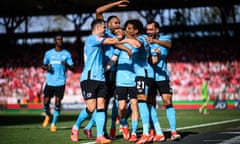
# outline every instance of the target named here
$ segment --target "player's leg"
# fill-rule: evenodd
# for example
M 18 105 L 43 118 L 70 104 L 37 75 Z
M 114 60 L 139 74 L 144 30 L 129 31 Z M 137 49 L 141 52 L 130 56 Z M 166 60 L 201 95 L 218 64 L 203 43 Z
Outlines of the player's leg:
M 160 142 L 158 141 L 164 141 L 165 139 L 165 137 L 162 131 L 158 117 L 158 115 L 156 109 L 156 103 L 157 89 L 156 84 L 154 80 L 155 79 L 147 79 L 149 80 L 148 83 L 149 87 L 148 94 L 148 105 L 150 116 L 150 135 L 152 140 L 156 142 L 156 141 Z
M 53 97 L 54 93 L 53 89 L 49 86 L 47 84 L 44 89 L 44 94 L 43 107 L 43 111 L 45 115 L 44 121 L 43 121 L 42 125 L 43 127 L 47 127 L 50 121 L 51 114 L 50 110 L 50 106 L 51 98 Z
M 86 107 L 86 108 L 81 110 L 79 114 L 77 119 L 72 127 L 72 129 L 71 140 L 77 142 L 78 140 L 79 129 L 82 123 L 93 113 L 96 108 L 96 92 L 95 94 L 96 84 L 95 86 L 94 81 L 89 80 L 81 82 L 81 86 L 84 99 L 85 99 Z
M 180 133 L 179 135 L 176 131 L 176 112 L 174 106 L 173 108 L 172 97 L 172 89 L 169 84 L 169 83 L 168 79 L 167 81 L 162 81 L 157 83 L 158 87 L 158 89 L 162 97 L 163 102 L 166 108 L 166 116 L 168 120 L 169 126 L 170 124 L 171 136 L 171 140 L 177 140 L 181 138 Z
M 162 94 L 163 101 L 165 105 L 166 109 L 166 116 L 168 120 L 169 126 L 170 124 L 171 136 L 171 140 L 176 140 L 181 138 L 181 137 L 176 131 L 176 112 L 174 106 L 173 108 L 172 99 L 172 95 L 170 94 Z
M 116 99 L 114 98 L 112 102 L 112 106 L 113 104 L 112 109 L 112 114 L 111 121 L 112 119 L 111 123 L 110 134 L 111 139 L 115 139 L 116 135 L 116 120 L 118 116 L 118 103 Z
M 170 130 L 173 131 L 177 130 L 176 129 L 176 113 L 171 101 L 171 99 L 172 95 L 170 94 L 162 94 L 162 98 L 165 106 L 166 108 L 166 116 L 168 120 L 170 126 Z
M 104 136 L 108 138 L 109 138 L 108 132 L 107 131 L 107 127 L 108 113 L 108 109 L 109 103 L 112 97 L 113 97 L 114 85 L 113 87 L 114 84 L 109 82 L 109 84 L 107 84 L 107 93 L 105 99 L 105 116 L 104 131 Z
M 145 143 L 149 141 L 149 112 L 147 104 L 147 92 L 148 88 L 146 84 L 146 79 L 143 77 L 136 77 L 136 84 L 137 92 L 138 106 L 139 112 L 142 122 L 143 129 L 143 133 L 141 137 L 137 142 L 137 144 L 141 143 Z
M 165 139 L 165 137 L 162 131 L 158 117 L 158 115 L 156 111 L 155 105 L 151 103 L 148 104 L 148 105 L 150 113 L 151 119 L 155 132 L 155 136 L 153 137 L 153 141 L 164 141 Z
M 53 88 L 55 89 L 55 105 L 53 113 L 53 118 L 51 123 L 50 130 L 51 132 L 55 132 L 57 128 L 56 129 L 56 125 L 59 115 L 60 115 L 61 107 L 61 100 L 63 99 L 65 88 L 65 86 L 61 86 Z
M 203 109 L 203 113 L 204 115 L 209 114 L 207 110 L 208 100 L 207 98 L 205 101 L 204 99 Z
M 86 126 L 85 126 L 83 131 L 87 138 L 92 138 L 92 133 L 91 129 L 92 129 L 95 123 L 96 110 L 95 110 L 92 115 L 91 118 Z
M 109 103 L 114 94 L 115 88 L 116 72 L 117 71 L 113 71 L 109 70 L 111 71 L 107 71 L 105 74 L 107 89 L 107 93 L 105 99 L 105 110 L 106 108 L 105 114 L 106 118 L 104 119 L 106 119 L 104 125 L 104 133 L 105 137 L 109 137 L 107 131 L 107 127 L 108 113 L 108 109 Z M 113 126 L 110 130 L 110 138 L 113 138 L 114 140 L 115 136 L 114 131 L 115 131 L 114 127 L 114 123 L 112 123 L 113 125 L 111 126 Z M 114 111 L 118 111 L 117 110 L 115 106 L 116 106 L 114 103 L 112 111 L 112 119 L 116 119 Z
M 79 129 L 82 123 L 90 116 L 91 116 L 94 111 L 96 107 L 96 100 L 97 99 L 94 98 L 86 100 L 86 108 L 81 110 L 79 114 L 77 119 L 72 127 L 72 132 L 71 137 L 72 141 L 78 141 L 78 139 Z
M 131 100 L 129 102 L 129 99 L 127 103 L 126 114 L 126 119 L 127 119 L 132 115 L 132 111 Z
M 204 106 L 205 102 L 204 100 L 201 101 L 203 102 L 199 109 L 199 113 L 202 113 L 203 111 Z
M 128 140 L 129 136 L 129 132 L 127 120 L 126 115 L 127 99 L 128 88 L 126 87 L 116 87 L 115 95 L 118 101 L 118 114 L 120 121 L 120 125 L 122 126 L 122 130 L 123 138 L 126 140 Z
M 137 134 L 138 122 L 139 116 L 138 107 L 138 103 L 136 95 L 136 89 L 134 88 L 132 88 L 130 98 L 130 105 L 129 105 L 131 109 L 128 111 L 131 111 L 131 125 L 132 129 L 131 131 L 131 135 L 129 139 L 130 142 L 136 142 L 137 140 Z
M 106 115 L 105 104 L 105 98 L 107 90 L 107 88 L 105 84 L 105 82 L 98 82 L 97 101 L 97 107 L 95 120 L 96 124 L 97 134 L 96 142 L 99 143 L 111 143 L 111 140 L 106 138 L 105 136 L 104 138 L 104 127 Z
M 55 97 L 55 105 L 53 113 L 52 120 L 50 128 L 51 133 L 52 132 L 56 132 L 57 129 L 56 126 L 57 121 L 60 114 L 60 109 L 61 111 L 60 106 L 61 101 L 59 97 Z
M 127 107 L 126 99 L 118 99 L 118 114 L 120 121 L 120 125 L 122 126 L 122 130 L 123 138 L 126 140 L 128 140 L 129 136 L 129 132 L 127 120 L 126 115 L 126 105 Z

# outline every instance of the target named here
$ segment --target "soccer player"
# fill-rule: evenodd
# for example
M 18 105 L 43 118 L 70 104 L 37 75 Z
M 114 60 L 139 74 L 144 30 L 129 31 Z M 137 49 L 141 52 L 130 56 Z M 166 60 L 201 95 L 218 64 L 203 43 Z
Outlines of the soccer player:
M 204 77 L 201 87 L 201 94 L 203 103 L 199 109 L 199 112 L 204 114 L 204 115 L 208 114 L 207 109 L 208 102 L 209 98 L 208 93 L 208 86 L 209 78 L 208 77 Z
M 152 73 L 148 73 L 148 75 L 147 82 L 149 87 L 148 90 L 147 104 L 148 104 L 150 119 L 150 140 L 156 142 L 160 142 L 165 140 L 165 137 L 161 129 L 160 122 L 159 122 L 157 113 L 156 108 L 156 104 L 157 88 L 156 88 L 154 72 L 153 72 L 153 76 Z M 157 63 L 159 62 L 160 56 L 160 51 L 158 47 L 160 47 L 158 44 L 154 43 L 147 43 L 147 48 L 149 52 L 148 59 L 149 66 L 148 67 L 148 71 L 151 72 L 153 71 L 153 70 L 152 66 Z M 146 38 L 146 35 L 143 36 Z
M 107 85 L 107 89 L 106 102 L 105 100 L 106 106 L 105 104 L 106 110 L 106 118 L 107 116 L 107 110 L 109 102 L 113 95 L 115 89 L 116 69 L 116 65 L 113 65 L 109 70 L 105 72 L 106 83 Z M 105 67 L 112 57 L 114 53 L 114 49 L 117 48 L 124 50 L 130 55 L 131 55 L 131 51 L 127 48 L 124 46 L 120 44 L 115 44 L 117 45 L 104 45 L 103 48 L 103 64 Z M 127 6 L 128 0 L 120 0 L 110 3 L 106 4 L 97 8 L 96 11 L 96 18 L 104 20 L 103 13 L 114 7 L 123 7 Z M 116 16 L 109 16 L 107 20 L 107 25 L 105 33 L 105 37 L 109 37 L 112 38 L 116 37 L 114 33 L 115 29 L 121 28 L 120 27 L 120 19 Z M 117 115 L 117 103 L 114 99 L 113 103 L 112 114 L 112 127 L 110 130 L 110 136 L 113 140 L 115 137 L 116 131 L 115 127 L 115 123 Z M 89 123 L 85 126 L 84 131 L 87 137 L 91 137 L 91 128 L 93 127 L 94 123 L 94 118 L 90 119 Z M 104 134 L 107 138 L 108 136 L 106 126 L 107 121 L 105 123 L 104 130 Z
M 166 115 L 170 126 L 171 134 L 171 140 L 176 140 L 181 138 L 180 133 L 179 135 L 176 131 L 176 114 L 172 101 L 172 88 L 170 87 L 170 83 L 169 74 L 167 66 L 167 61 L 168 49 L 171 48 L 171 37 L 168 35 L 161 35 L 160 32 L 160 27 L 158 23 L 154 21 L 150 21 L 149 23 L 148 21 L 146 28 L 146 32 L 148 35 L 147 39 L 148 43 L 154 43 L 159 44 L 160 47 L 158 47 L 161 53 L 160 58 L 158 63 L 154 65 L 155 77 L 156 84 L 158 91 L 162 98 L 164 104 L 166 108 Z
M 55 105 L 51 123 L 50 130 L 51 132 L 55 132 L 57 130 L 56 125 L 58 118 L 60 114 L 61 106 L 61 100 L 63 99 L 64 95 L 66 79 L 66 77 L 65 73 L 67 69 L 68 68 L 73 71 L 74 71 L 74 65 L 71 54 L 69 51 L 63 48 L 63 39 L 61 35 L 56 35 L 54 40 L 55 42 L 55 48 L 53 48 L 45 52 L 42 68 L 47 71 L 46 72 L 46 84 L 44 90 L 43 110 L 46 114 L 45 119 L 42 125 L 43 127 L 47 127 L 51 118 L 50 107 L 51 97 L 52 99 L 55 95 Z
M 138 124 L 138 108 L 137 103 L 136 90 L 135 73 L 133 67 L 133 63 L 132 58 L 128 55 L 126 51 L 115 49 L 115 53 L 114 53 L 118 58 L 117 64 L 116 83 L 116 88 L 114 96 L 118 101 L 118 113 L 120 120 L 120 124 L 122 127 L 122 131 L 123 137 L 125 140 L 129 140 L 134 143 L 137 139 L 136 133 Z M 135 49 L 141 46 L 141 43 L 136 40 L 132 39 L 128 39 L 129 38 L 125 36 L 125 32 L 121 29 L 116 29 L 115 32 L 118 38 L 122 38 L 128 40 L 128 43 L 123 44 L 134 52 Z M 132 133 L 135 137 L 131 139 L 129 139 L 129 129 L 127 121 L 127 115 L 128 99 L 129 99 L 131 111 L 132 111 L 131 115 Z
M 92 34 L 86 39 L 84 47 L 84 60 L 85 62 L 82 74 L 80 80 L 81 87 L 83 96 L 85 100 L 86 104 L 86 108 L 81 111 L 75 123 L 72 128 L 72 132 L 71 139 L 73 141 L 78 141 L 79 129 L 83 121 L 87 119 L 94 111 L 96 109 L 95 117 L 95 121 L 97 130 L 97 134 L 96 143 L 111 143 L 111 140 L 104 137 L 104 130 L 105 116 L 105 106 L 106 86 L 104 73 L 103 60 L 103 56 L 102 45 L 118 44 L 122 43 L 116 38 L 105 38 L 104 35 L 105 29 L 105 25 L 104 20 L 97 19 L 92 22 L 91 26 L 92 30 Z
M 145 37 L 144 39 L 141 35 L 143 31 L 143 25 L 140 21 L 136 19 L 131 19 L 133 20 L 128 20 L 125 24 L 126 32 L 128 36 L 139 41 L 142 44 L 140 48 L 136 49 L 132 56 L 133 62 L 133 66 L 136 77 L 135 79 L 136 85 L 137 94 L 138 104 L 139 113 L 142 121 L 143 129 L 143 133 L 141 137 L 137 142 L 137 144 L 139 144 L 149 142 L 149 112 L 147 104 L 147 94 L 148 88 L 149 86 L 147 81 L 148 73 L 147 69 L 148 65 L 147 60 L 147 51 L 145 46 L 146 42 Z M 133 137 L 135 136 L 132 133 Z M 153 72 L 152 70 L 152 74 L 153 76 Z M 132 137 L 131 135 L 130 140 Z

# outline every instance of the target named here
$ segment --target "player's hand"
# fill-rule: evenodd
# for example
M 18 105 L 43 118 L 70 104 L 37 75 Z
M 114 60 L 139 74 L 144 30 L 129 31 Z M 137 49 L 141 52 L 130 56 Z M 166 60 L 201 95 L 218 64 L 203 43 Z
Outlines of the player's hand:
M 51 73 L 52 75 L 54 73 L 53 69 L 51 64 L 50 63 L 47 67 L 47 71 Z
M 118 6 L 119 7 L 126 7 L 129 2 L 129 0 L 120 0 Z
M 153 37 L 148 37 L 150 36 L 146 37 L 147 42 L 149 43 L 153 43 L 154 39 Z
M 125 50 L 127 51 L 129 57 L 133 56 L 132 55 L 132 51 L 129 49 Z
M 159 56 L 161 53 L 161 51 L 157 48 L 155 48 L 154 50 Z
M 67 66 L 66 65 L 65 61 L 61 61 L 61 63 L 63 66 Z

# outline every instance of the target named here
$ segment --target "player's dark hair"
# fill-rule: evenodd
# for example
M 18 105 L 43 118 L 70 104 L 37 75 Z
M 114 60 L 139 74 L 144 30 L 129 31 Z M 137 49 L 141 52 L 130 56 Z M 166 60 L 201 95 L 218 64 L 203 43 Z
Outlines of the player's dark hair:
M 128 24 L 132 24 L 134 29 L 137 29 L 138 31 L 137 35 L 138 34 L 142 34 L 144 29 L 143 26 L 142 22 L 140 20 L 136 19 L 132 19 L 127 21 L 126 22 L 124 25 L 125 30 Z
M 103 19 L 97 19 L 93 20 L 93 22 L 91 24 L 91 29 L 94 29 L 97 24 L 101 24 L 105 22 L 104 21 Z
M 114 15 L 110 16 L 109 16 L 107 20 L 107 23 L 113 19 L 113 18 L 117 18 L 118 20 L 118 17 Z
M 61 37 L 63 40 L 63 37 L 61 33 L 56 33 L 58 34 L 55 34 L 54 39 L 55 41 L 57 37 Z
M 160 26 L 158 22 L 154 21 L 150 21 L 146 24 L 154 24 L 154 28 L 155 27 L 159 29 L 160 29 Z

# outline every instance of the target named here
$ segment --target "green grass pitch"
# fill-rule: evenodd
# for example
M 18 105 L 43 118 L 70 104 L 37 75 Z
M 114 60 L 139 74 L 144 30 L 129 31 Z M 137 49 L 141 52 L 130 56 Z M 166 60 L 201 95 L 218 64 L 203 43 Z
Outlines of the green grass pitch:
M 49 132 L 49 127 L 45 128 L 42 128 L 41 125 L 43 118 L 41 111 L 19 110 L 14 111 L 0 111 L 0 138 L 1 144 L 74 144 L 77 142 L 71 142 L 70 136 L 71 132 L 71 128 L 77 118 L 79 112 L 62 112 L 59 118 L 57 125 L 57 132 L 53 133 Z M 204 115 L 200 114 L 197 110 L 182 110 L 176 109 L 177 124 L 177 128 L 180 133 L 185 137 L 190 134 L 199 133 L 209 131 L 220 131 L 226 129 L 230 127 L 235 127 L 239 125 L 240 117 L 240 111 L 235 109 L 231 110 L 209 110 L 210 114 L 208 115 Z M 169 139 L 168 128 L 168 123 L 166 118 L 164 109 L 158 110 L 158 114 L 161 126 L 165 134 Z M 88 121 L 88 120 L 82 124 L 81 129 L 79 135 L 79 143 L 83 144 L 86 143 L 95 141 L 95 139 L 87 139 L 83 133 L 82 130 Z M 112 142 L 114 144 L 118 144 L 123 143 L 128 144 L 128 142 L 123 140 L 121 133 L 117 131 L 117 139 Z M 109 111 L 108 120 L 108 131 L 110 127 L 110 121 L 111 114 Z M 141 135 L 141 120 L 139 123 L 138 134 Z M 96 129 L 94 126 L 93 131 L 94 138 L 96 135 Z M 128 120 L 129 124 L 130 124 L 130 119 Z M 235 120 L 237 121 L 230 121 Z

